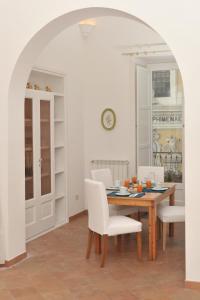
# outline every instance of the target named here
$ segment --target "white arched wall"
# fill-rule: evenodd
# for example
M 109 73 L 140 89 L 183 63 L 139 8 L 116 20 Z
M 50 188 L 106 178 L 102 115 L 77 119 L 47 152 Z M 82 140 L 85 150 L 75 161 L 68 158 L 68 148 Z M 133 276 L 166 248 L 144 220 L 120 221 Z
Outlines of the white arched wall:
M 3 259 L 9 260 L 25 251 L 24 188 L 24 162 L 23 147 L 24 143 L 23 108 L 20 104 L 24 94 L 25 84 L 31 67 L 42 48 L 57 34 L 63 29 L 84 18 L 101 15 L 121 15 L 134 16 L 151 25 L 166 41 L 171 48 L 179 64 L 184 83 L 185 95 L 185 153 L 186 161 L 185 166 L 186 174 L 185 178 L 186 184 L 186 280 L 195 281 L 200 281 L 200 269 L 195 267 L 200 264 L 200 243 L 198 236 L 200 201 L 198 201 L 198 190 L 194 189 L 198 186 L 198 165 L 200 165 L 200 146 L 198 134 L 198 128 L 200 124 L 199 111 L 200 106 L 199 101 L 198 75 L 200 64 L 200 31 L 200 20 L 198 14 L 198 2 L 194 0 L 191 7 L 190 1 L 169 1 L 164 4 L 158 0 L 153 0 L 148 2 L 144 0 L 105 1 L 84 0 L 75 2 L 63 0 L 58 3 L 46 0 L 38 2 L 31 0 L 28 6 L 26 1 L 15 2 L 9 0 L 1 2 L 0 11 L 1 60 L 1 91 L 0 114 L 1 152 L 0 161 L 1 165 L 0 178 L 1 216 L 2 240 L 5 246 Z M 116 10 L 113 11 L 105 8 Z

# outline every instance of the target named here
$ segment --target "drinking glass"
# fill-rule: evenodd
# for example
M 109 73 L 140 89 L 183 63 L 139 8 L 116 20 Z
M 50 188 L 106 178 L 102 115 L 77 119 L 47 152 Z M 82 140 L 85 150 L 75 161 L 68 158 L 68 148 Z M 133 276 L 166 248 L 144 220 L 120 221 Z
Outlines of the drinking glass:
M 138 177 L 134 176 L 132 178 L 132 183 L 135 184 L 137 183 L 137 178 Z
M 125 180 L 123 185 L 128 188 L 129 188 L 130 180 L 131 179 L 127 179 Z
M 146 182 L 146 186 L 147 188 L 151 188 L 152 184 L 151 180 L 147 180 Z
M 137 192 L 140 193 L 142 192 L 143 188 L 142 184 L 139 184 L 137 188 Z

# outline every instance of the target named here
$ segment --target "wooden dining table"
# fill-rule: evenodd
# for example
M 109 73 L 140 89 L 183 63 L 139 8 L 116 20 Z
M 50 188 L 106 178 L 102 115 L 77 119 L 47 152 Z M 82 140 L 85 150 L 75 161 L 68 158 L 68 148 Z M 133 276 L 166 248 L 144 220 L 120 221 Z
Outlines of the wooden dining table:
M 107 197 L 108 199 L 108 203 L 114 205 L 132 206 L 139 207 L 146 207 L 148 210 L 148 226 L 149 248 L 149 259 L 152 260 L 156 260 L 157 252 L 157 207 L 164 199 L 169 198 L 169 205 L 171 206 L 175 205 L 175 184 L 170 183 L 166 183 L 162 186 L 168 188 L 167 190 L 161 193 L 157 192 L 146 192 L 145 195 L 140 198 L 134 197 L 128 197 L 108 195 Z M 174 234 L 174 224 L 170 222 L 169 227 L 169 236 L 173 236 Z

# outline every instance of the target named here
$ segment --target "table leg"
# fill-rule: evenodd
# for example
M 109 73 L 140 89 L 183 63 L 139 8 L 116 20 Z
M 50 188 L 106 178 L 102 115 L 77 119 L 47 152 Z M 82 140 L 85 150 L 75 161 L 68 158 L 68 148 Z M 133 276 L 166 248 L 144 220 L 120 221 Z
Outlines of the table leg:
M 169 236 L 172 237 L 174 236 L 174 223 L 170 223 L 169 226 Z M 170 195 L 169 204 L 170 206 L 174 206 L 175 204 L 175 194 L 174 193 Z
M 157 227 L 156 229 L 157 218 L 156 211 L 156 207 L 152 206 L 150 207 L 149 208 L 149 259 L 151 260 L 155 260 L 156 258 L 157 253 L 156 240 L 156 233 Z
M 153 258 L 152 253 L 152 209 L 150 206 L 148 209 L 149 214 L 148 212 L 148 227 L 149 243 L 149 260 L 152 260 L 152 256 Z
M 152 241 L 152 246 L 153 260 L 155 260 L 157 255 L 157 219 L 156 206 L 154 207 L 152 207 L 152 239 L 153 243 Z

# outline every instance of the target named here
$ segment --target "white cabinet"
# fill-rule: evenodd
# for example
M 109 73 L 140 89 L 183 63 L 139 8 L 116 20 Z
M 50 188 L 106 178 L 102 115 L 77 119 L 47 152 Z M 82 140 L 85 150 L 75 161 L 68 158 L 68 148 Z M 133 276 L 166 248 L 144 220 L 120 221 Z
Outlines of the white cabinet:
M 67 219 L 66 198 L 66 179 L 65 142 L 65 119 L 64 98 L 63 94 L 55 92 L 50 92 L 39 90 L 27 89 L 25 99 L 25 187 L 26 231 L 26 236 L 27 240 L 35 237 L 65 223 Z M 42 78 L 44 83 L 46 79 L 52 83 L 54 76 L 48 74 L 47 79 L 45 74 L 39 73 L 38 81 Z M 29 81 L 33 80 L 37 81 L 37 72 L 33 70 L 33 79 L 31 74 Z M 60 81 L 55 77 L 61 87 Z
M 25 101 L 25 188 L 26 210 L 26 233 L 28 238 L 40 233 L 54 226 L 55 215 L 54 198 L 54 164 L 53 133 L 52 135 L 53 127 L 53 95 L 46 92 L 27 91 Z
M 56 227 L 61 225 L 65 223 L 67 218 L 68 218 L 67 214 L 66 195 L 66 181 L 67 183 L 66 174 L 66 152 L 65 129 L 65 113 L 64 96 L 57 94 L 54 97 L 54 146 L 55 168 L 55 224 Z

